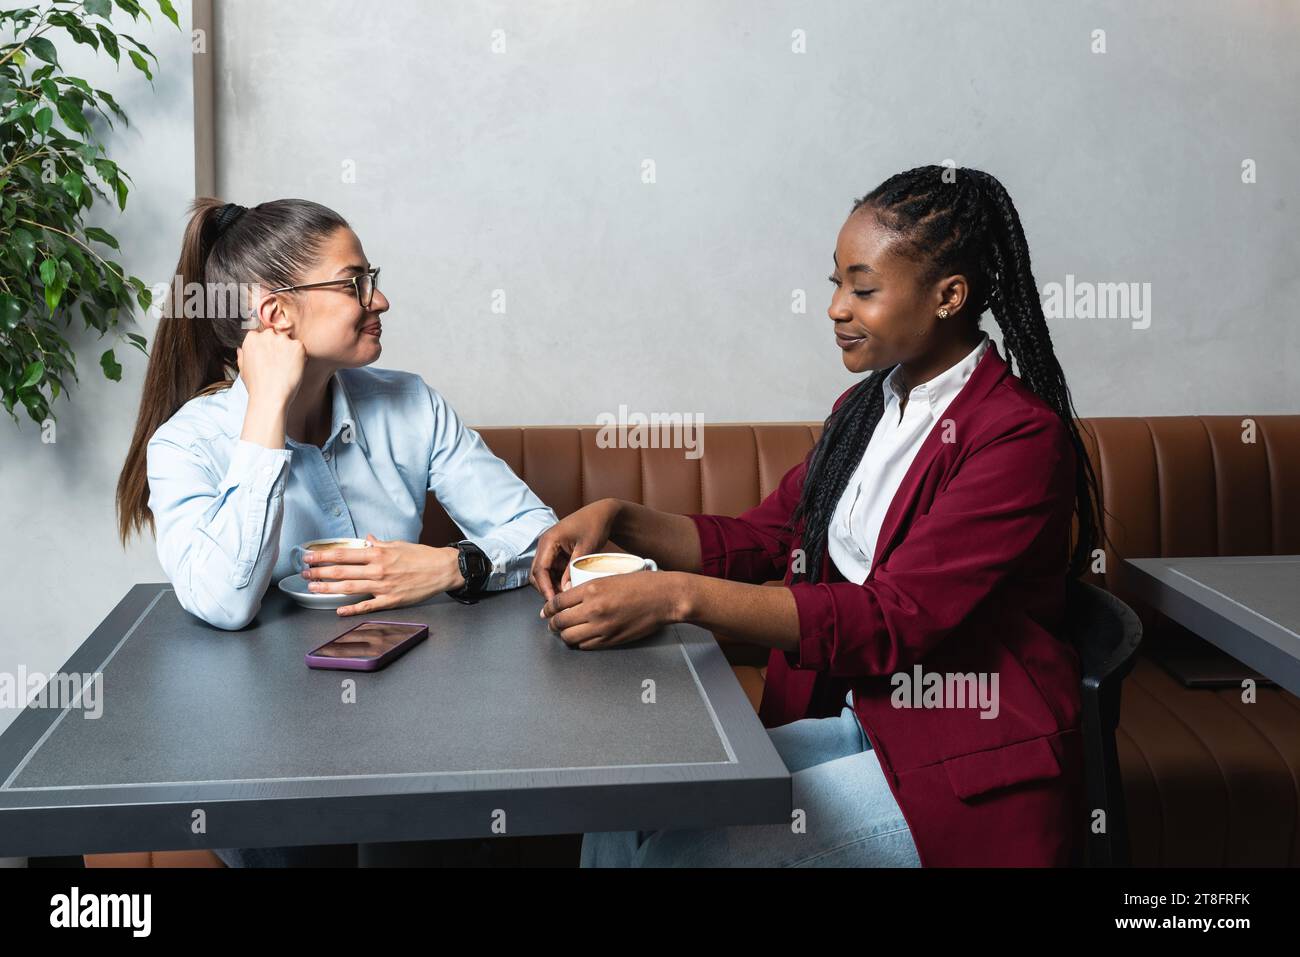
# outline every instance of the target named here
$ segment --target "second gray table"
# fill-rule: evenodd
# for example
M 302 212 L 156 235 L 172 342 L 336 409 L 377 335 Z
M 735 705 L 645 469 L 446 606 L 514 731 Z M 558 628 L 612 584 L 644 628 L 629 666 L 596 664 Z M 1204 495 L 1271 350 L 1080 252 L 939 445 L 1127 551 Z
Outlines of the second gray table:
M 1153 607 L 1233 657 L 1277 682 L 1293 694 L 1300 695 L 1300 556 L 1239 556 L 1227 557 L 1155 558 L 1127 560 L 1122 567 L 1126 583 Z

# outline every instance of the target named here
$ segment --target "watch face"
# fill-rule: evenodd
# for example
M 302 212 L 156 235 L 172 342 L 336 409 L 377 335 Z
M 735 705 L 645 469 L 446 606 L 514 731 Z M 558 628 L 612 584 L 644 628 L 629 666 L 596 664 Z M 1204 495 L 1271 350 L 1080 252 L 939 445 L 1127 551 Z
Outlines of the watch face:
M 472 586 L 481 584 L 490 571 L 490 565 L 481 550 L 470 542 L 460 544 L 460 570 L 468 585 Z

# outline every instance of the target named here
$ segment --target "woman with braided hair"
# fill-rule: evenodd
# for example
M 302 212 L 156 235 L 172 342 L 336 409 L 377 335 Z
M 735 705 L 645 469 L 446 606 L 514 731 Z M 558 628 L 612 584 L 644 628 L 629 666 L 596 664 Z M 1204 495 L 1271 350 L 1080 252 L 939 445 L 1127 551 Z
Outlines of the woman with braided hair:
M 1079 863 L 1086 819 L 1083 799 L 1079 656 L 1062 637 L 1067 578 L 1081 574 L 1098 543 L 1101 500 L 1074 418 L 1070 394 L 1048 332 L 1018 213 L 1001 182 L 980 170 L 927 166 L 897 174 L 857 201 L 836 239 L 829 314 L 845 367 L 865 376 L 838 399 L 813 450 L 762 503 L 737 517 L 666 514 L 632 503 L 604 499 L 576 512 L 542 535 L 531 573 L 551 626 L 570 646 L 598 650 L 643 637 L 668 622 L 687 621 L 771 649 L 759 715 L 792 775 L 795 824 L 586 835 L 584 865 L 762 865 L 807 866 L 1061 865 Z M 607 541 L 656 560 L 663 571 L 614 576 L 567 588 L 567 557 L 601 549 Z M 1015 371 L 979 325 L 985 310 L 992 312 Z

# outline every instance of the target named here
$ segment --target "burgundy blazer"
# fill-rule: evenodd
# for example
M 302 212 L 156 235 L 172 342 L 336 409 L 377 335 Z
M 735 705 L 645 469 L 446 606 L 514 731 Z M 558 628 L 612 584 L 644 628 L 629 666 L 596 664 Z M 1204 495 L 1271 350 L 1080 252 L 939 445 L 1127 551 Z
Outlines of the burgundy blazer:
M 910 829 L 923 865 L 1063 865 L 1079 863 L 1086 823 L 1080 724 L 1080 668 L 1078 654 L 1061 636 L 1075 489 L 1076 455 L 1062 420 L 1013 373 L 993 345 L 920 447 L 885 516 L 870 573 L 862 585 L 847 582 L 826 558 L 821 582 L 791 584 L 790 559 L 801 537 L 788 526 L 801 492 L 807 461 L 790 470 L 764 502 L 737 517 L 693 515 L 700 536 L 704 574 L 756 584 L 783 577 L 797 603 L 800 638 L 798 650 L 771 653 L 759 715 L 765 727 L 838 714 L 851 688 L 857 714 Z M 918 665 L 924 674 L 998 676 L 998 716 L 982 718 L 979 706 L 931 708 L 895 706 L 894 674 L 916 675 Z

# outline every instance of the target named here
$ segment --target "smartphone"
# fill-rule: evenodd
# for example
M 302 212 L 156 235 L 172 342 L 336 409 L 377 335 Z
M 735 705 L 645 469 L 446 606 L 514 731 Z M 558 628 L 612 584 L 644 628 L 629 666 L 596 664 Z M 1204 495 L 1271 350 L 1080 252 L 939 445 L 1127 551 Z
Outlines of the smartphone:
M 370 620 L 361 623 L 308 653 L 305 658 L 308 668 L 339 670 L 376 671 L 385 667 L 428 636 L 428 625 L 418 623 Z

